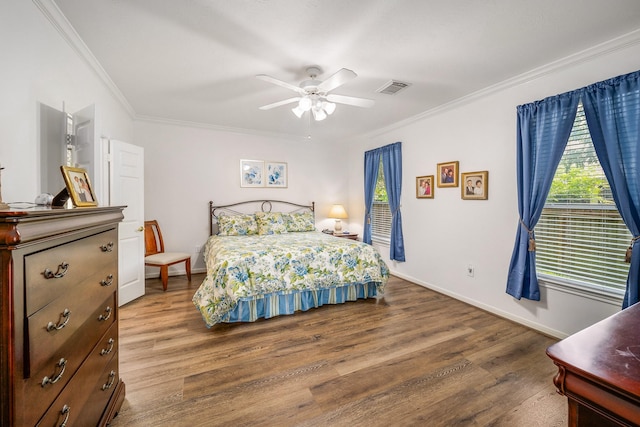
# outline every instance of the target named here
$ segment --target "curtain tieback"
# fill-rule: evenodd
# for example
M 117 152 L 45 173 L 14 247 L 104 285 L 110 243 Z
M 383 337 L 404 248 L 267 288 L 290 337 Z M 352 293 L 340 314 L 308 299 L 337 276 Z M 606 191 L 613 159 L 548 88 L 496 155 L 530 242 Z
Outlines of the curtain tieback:
M 532 252 L 536 251 L 536 244 L 533 230 L 530 230 L 525 224 L 521 218 L 520 217 L 519 221 L 522 226 L 527 230 L 529 236 L 528 251 Z
M 371 214 L 369 213 L 367 213 L 366 216 L 367 219 L 366 220 L 367 224 L 371 224 Z
M 631 259 L 633 247 L 636 241 L 640 240 L 640 236 L 636 236 L 631 239 L 630 245 L 626 251 L 625 258 L 625 262 L 627 263 L 631 263 Z

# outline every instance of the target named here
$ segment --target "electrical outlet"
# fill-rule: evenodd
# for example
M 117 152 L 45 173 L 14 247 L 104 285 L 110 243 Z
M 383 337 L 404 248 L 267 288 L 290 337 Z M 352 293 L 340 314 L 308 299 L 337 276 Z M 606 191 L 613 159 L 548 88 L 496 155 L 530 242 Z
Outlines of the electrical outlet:
M 475 270 L 473 265 L 472 264 L 468 264 L 467 267 L 467 275 L 470 277 L 474 277 L 474 274 Z
M 195 246 L 195 253 L 200 253 L 202 250 L 202 246 Z

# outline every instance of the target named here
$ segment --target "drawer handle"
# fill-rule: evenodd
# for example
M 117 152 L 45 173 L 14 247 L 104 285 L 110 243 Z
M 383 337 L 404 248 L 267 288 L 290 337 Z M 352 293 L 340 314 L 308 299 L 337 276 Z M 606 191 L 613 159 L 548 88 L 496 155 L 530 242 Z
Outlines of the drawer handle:
M 113 338 L 109 338 L 108 343 L 108 348 L 106 349 L 102 349 L 100 353 L 100 355 L 105 355 L 109 354 L 113 350 L 114 344 L 115 342 Z
M 102 389 L 103 391 L 107 390 L 112 387 L 112 386 L 115 381 L 116 372 L 112 370 L 109 374 L 109 378 L 108 383 L 106 383 L 102 385 Z
M 56 365 L 56 368 L 61 368 L 59 374 L 55 375 L 55 370 L 52 376 L 56 376 L 52 378 L 50 378 L 47 376 L 44 377 L 41 384 L 43 388 L 44 387 L 48 384 L 53 384 L 60 380 L 65 370 L 67 362 L 67 360 L 63 358 L 62 357 Z
M 109 244 L 103 245 L 101 246 L 101 250 L 104 252 L 112 252 L 114 247 L 114 243 L 112 242 L 107 243 Z
M 48 332 L 50 332 L 54 330 L 60 330 L 66 326 L 70 318 L 70 310 L 67 308 L 65 308 L 61 315 L 60 321 L 57 324 L 49 321 L 46 328 Z
M 109 274 L 105 280 L 101 280 L 100 282 L 101 286 L 110 286 L 113 282 L 113 278 L 114 278 L 113 274 Z
M 44 270 L 43 274 L 46 279 L 59 278 L 60 278 L 64 277 L 67 272 L 69 265 L 67 262 L 62 262 L 58 267 L 58 268 L 55 274 L 49 269 L 48 268 Z
M 70 408 L 69 406 L 65 404 L 62 409 L 61 412 L 62 415 L 65 415 L 65 417 L 63 421 L 60 425 L 59 427 L 66 427 L 69 419 L 70 413 Z
M 105 314 L 103 314 L 99 315 L 98 320 L 99 321 L 105 321 L 109 319 L 111 315 L 112 311 L 111 307 L 107 306 L 104 311 Z

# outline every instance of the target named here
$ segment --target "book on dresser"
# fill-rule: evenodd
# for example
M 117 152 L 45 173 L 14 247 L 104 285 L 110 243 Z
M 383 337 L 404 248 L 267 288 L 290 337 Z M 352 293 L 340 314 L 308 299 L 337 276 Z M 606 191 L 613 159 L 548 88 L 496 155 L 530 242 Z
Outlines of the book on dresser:
M 124 400 L 125 386 L 119 375 L 118 340 L 118 224 L 123 218 L 122 207 L 93 207 L 69 209 L 36 208 L 20 210 L 0 210 L 0 426 L 105 426 L 115 417 Z

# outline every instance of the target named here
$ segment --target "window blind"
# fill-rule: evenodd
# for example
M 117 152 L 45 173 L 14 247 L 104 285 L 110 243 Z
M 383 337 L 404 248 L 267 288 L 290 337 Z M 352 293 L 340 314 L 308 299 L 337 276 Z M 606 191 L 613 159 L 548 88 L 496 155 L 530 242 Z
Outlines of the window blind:
M 391 221 L 392 217 L 388 202 L 382 202 L 374 201 L 373 204 L 371 219 L 372 223 L 372 236 L 388 239 L 390 238 L 391 230 Z
M 624 260 L 626 250 L 630 243 L 631 235 L 623 221 L 614 203 L 609 185 L 595 153 L 582 107 L 580 103 L 568 143 L 553 180 L 552 186 L 540 219 L 535 228 L 536 240 L 536 267 L 540 275 L 564 279 L 584 286 L 624 290 L 629 266 Z

